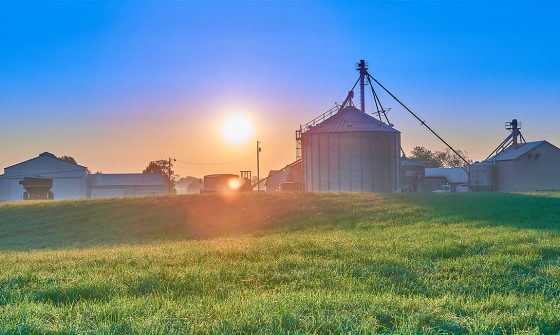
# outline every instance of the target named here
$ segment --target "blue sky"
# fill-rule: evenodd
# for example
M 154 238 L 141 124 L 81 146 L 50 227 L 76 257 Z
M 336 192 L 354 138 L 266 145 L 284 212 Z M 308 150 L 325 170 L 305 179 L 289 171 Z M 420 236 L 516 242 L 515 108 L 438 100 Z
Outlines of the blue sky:
M 191 162 L 224 162 L 253 154 L 253 143 L 231 148 L 216 135 L 214 124 L 229 110 L 241 110 L 251 115 L 256 128 L 253 139 L 263 141 L 263 169 L 276 168 L 293 160 L 293 129 L 342 100 L 356 77 L 355 64 L 361 57 L 368 61 L 371 73 L 399 96 L 455 146 L 468 151 L 473 159 L 482 159 L 507 135 L 502 124 L 515 116 L 523 121 L 525 137 L 529 140 L 545 139 L 560 146 L 560 112 L 560 27 L 558 2 L 406 1 L 381 2 L 311 1 L 276 2 L 272 1 L 93 1 L 23 2 L 0 2 L 0 167 L 13 164 L 44 151 L 72 155 L 96 172 L 139 172 L 151 160 L 172 156 Z M 444 147 L 387 97 L 382 96 L 386 106 L 393 107 L 390 117 L 402 134 L 405 151 L 417 144 L 440 150 Z M 254 169 L 251 160 L 230 165 L 176 165 L 181 175 Z

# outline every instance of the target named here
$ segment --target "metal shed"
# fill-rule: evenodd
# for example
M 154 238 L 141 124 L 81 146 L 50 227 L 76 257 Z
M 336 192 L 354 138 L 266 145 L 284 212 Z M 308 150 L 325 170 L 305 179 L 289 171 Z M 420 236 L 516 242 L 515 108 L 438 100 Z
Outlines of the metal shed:
M 388 125 L 361 111 L 352 105 L 348 105 L 317 125 L 304 132 L 301 137 L 304 191 L 334 191 L 377 192 L 395 192 L 399 189 L 400 143 L 400 132 Z
M 280 170 L 270 170 L 270 171 L 265 183 L 265 190 L 268 192 L 272 192 L 279 191 L 280 189 L 280 184 L 286 180 L 287 173 L 288 172 L 284 169 Z
M 133 197 L 160 195 L 166 194 L 166 181 L 164 176 L 158 173 L 148 174 L 144 173 L 130 174 L 104 174 L 96 173 L 87 176 L 88 186 L 88 197 L 93 198 Z
M 9 201 L 22 200 L 26 191 L 24 187 L 20 182 L 26 177 L 52 179 L 52 192 L 54 199 L 66 199 L 85 198 L 87 194 L 87 187 L 86 182 L 87 168 L 83 166 L 67 162 L 59 159 L 55 155 L 45 152 L 36 157 L 28 160 L 5 168 L 4 175 L 0 176 L 0 196 L 0 200 Z
M 425 175 L 425 166 L 423 162 L 418 161 L 405 157 L 400 157 L 400 172 L 401 192 L 419 192 L 423 191 L 423 187 Z
M 162 174 L 89 174 L 87 167 L 64 161 L 49 152 L 45 152 L 36 157 L 5 168 L 4 174 L 0 176 L 0 201 L 15 201 L 25 199 L 37 199 L 41 198 L 58 200 L 67 199 L 75 199 L 107 197 L 120 197 L 167 194 L 165 179 Z M 41 190 L 41 196 L 37 195 L 36 186 L 52 186 L 51 188 Z
M 539 141 L 520 143 L 515 146 L 511 146 L 487 160 L 487 163 L 492 164 L 495 169 L 495 191 L 512 192 L 560 191 L 560 149 L 545 140 Z
M 468 174 L 466 169 L 462 168 L 426 168 L 425 171 L 424 192 L 432 192 L 437 190 L 441 190 L 443 185 L 450 185 L 450 190 L 453 192 L 457 191 L 459 186 L 464 185 L 468 185 Z

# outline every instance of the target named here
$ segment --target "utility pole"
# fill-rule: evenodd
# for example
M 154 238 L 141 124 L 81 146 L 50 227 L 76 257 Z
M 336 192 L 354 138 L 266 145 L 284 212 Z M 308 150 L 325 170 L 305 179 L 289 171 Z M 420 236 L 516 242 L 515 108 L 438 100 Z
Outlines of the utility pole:
M 168 195 L 171 195 L 171 179 L 172 181 L 171 171 L 172 161 L 176 161 L 176 159 L 169 157 L 168 166 Z
M 261 142 L 257 141 L 257 179 L 257 191 L 260 191 L 260 151 L 261 153 L 260 143 Z

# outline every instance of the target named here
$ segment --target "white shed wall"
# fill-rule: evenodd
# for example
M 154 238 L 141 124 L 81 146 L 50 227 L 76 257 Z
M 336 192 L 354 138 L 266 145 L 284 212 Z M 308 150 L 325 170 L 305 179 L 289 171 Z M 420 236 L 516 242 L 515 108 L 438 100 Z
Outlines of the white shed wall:
M 87 185 L 86 180 L 87 168 L 66 162 L 65 162 L 48 155 L 42 154 L 40 156 L 24 162 L 5 168 L 4 181 L 4 190 L 2 200 L 7 201 L 21 200 L 25 191 L 24 187 L 18 183 L 25 177 L 49 178 L 53 180 L 53 184 L 52 191 L 56 200 L 86 198 L 87 194 Z
M 22 200 L 25 188 L 18 183 L 26 177 L 45 178 L 52 179 L 53 185 L 51 190 L 55 200 L 72 199 L 80 199 L 90 197 L 97 198 L 120 197 L 132 197 L 168 194 L 164 176 L 160 174 L 88 174 L 87 168 L 60 160 L 50 153 L 43 153 L 37 157 L 4 169 L 5 173 L 0 176 L 0 201 L 13 201 Z
M 56 177 L 46 174 L 39 175 L 33 175 L 32 177 L 52 178 L 53 182 L 52 192 L 53 192 L 55 200 L 74 199 L 86 198 L 87 194 L 86 182 L 85 178 L 67 177 L 62 177 L 58 176 Z M 24 178 L 23 177 L 5 178 L 4 185 L 4 190 L 1 200 L 4 201 L 11 201 L 22 200 L 25 190 L 23 186 L 18 183 Z
M 0 201 L 7 201 L 8 193 L 7 186 L 8 188 L 8 181 L 4 176 L 0 176 Z
M 129 197 L 160 195 L 167 194 L 165 178 L 160 174 L 90 174 L 88 177 L 89 197 L 94 198 Z

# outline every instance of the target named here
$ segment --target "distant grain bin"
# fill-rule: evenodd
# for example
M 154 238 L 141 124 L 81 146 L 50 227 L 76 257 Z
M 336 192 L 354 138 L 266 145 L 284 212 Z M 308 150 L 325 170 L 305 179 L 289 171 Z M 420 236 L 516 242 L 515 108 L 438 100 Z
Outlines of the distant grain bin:
M 496 174 L 495 163 L 487 161 L 473 163 L 469 168 L 470 190 L 476 192 L 485 192 L 496 191 Z
M 400 132 L 388 125 L 361 111 L 352 105 L 348 105 L 318 124 L 305 130 L 301 135 L 301 145 L 303 168 L 304 190 L 315 192 L 327 191 L 376 192 L 396 192 L 399 188 L 400 144 Z
M 409 158 L 405 157 L 400 157 L 400 183 L 402 192 L 419 192 L 423 191 L 423 187 L 425 175 L 425 166 L 423 162 L 413 160 Z

